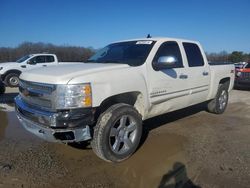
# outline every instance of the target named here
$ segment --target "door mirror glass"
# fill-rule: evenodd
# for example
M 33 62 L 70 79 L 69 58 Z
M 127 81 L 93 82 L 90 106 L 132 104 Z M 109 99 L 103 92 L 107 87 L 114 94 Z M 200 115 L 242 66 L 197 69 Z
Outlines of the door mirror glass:
M 155 70 L 159 70 L 168 68 L 172 68 L 176 66 L 174 65 L 176 65 L 178 61 L 176 57 L 174 56 L 162 56 L 158 58 L 157 62 L 154 63 L 154 66 Z
M 177 63 L 177 61 L 176 57 L 172 56 L 163 56 L 159 57 L 159 58 L 157 63 L 160 64 L 168 66 L 171 66 Z

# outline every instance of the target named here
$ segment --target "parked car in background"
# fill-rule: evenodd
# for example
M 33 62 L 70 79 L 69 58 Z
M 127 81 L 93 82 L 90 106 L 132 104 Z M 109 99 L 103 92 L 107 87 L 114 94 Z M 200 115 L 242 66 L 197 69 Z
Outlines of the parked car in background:
M 238 87 L 246 87 L 250 88 L 250 62 L 242 64 L 236 64 L 235 69 L 235 85 L 236 89 Z
M 246 63 L 247 62 L 238 62 L 240 63 L 236 63 L 234 64 L 236 69 L 243 68 Z
M 43 53 L 39 54 L 33 54 L 27 55 L 17 60 L 16 62 L 12 62 L 0 63 L 0 76 L 6 86 L 13 87 L 17 87 L 19 83 L 19 75 L 24 71 L 30 70 L 36 68 L 49 66 L 53 65 L 58 64 L 58 60 L 56 55 L 54 54 Z

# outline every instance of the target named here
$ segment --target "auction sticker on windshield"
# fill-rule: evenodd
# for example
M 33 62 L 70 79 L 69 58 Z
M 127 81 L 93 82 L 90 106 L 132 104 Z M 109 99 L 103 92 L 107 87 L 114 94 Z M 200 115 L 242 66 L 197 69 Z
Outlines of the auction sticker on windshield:
M 137 41 L 136 44 L 152 44 L 153 41 Z

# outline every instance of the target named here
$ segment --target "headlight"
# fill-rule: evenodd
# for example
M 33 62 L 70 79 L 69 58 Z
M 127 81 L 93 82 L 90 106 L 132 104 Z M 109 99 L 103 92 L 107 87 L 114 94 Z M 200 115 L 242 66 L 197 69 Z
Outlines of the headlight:
M 240 77 L 242 73 L 241 72 L 237 72 L 236 75 L 238 77 Z
M 80 84 L 78 85 L 58 85 L 57 87 L 56 108 L 59 109 L 73 108 L 90 107 L 92 106 L 92 96 L 91 85 L 89 84 Z

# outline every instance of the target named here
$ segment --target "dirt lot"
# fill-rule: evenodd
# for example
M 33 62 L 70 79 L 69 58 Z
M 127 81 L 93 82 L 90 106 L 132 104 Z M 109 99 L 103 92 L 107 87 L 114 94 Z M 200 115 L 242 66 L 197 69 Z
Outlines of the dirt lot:
M 106 187 L 127 187 L 146 188 L 159 187 L 163 188 L 176 187 L 190 187 L 198 187 L 211 188 L 221 187 L 249 187 L 250 181 L 250 91 L 245 91 L 235 90 L 231 92 L 230 99 L 230 103 L 226 112 L 222 115 L 215 115 L 205 112 L 202 105 L 200 105 L 175 112 L 149 120 L 143 123 L 145 130 L 141 145 L 136 153 L 129 159 L 122 163 L 116 164 L 107 163 L 97 158 L 88 146 L 80 145 L 74 147 L 66 145 L 48 143 L 37 138 L 28 133 L 20 126 L 15 115 L 12 103 L 16 90 L 9 90 L 7 94 L 0 96 L 0 187 L 6 188 L 11 187 L 46 187 L 53 188 L 58 187 L 62 188 L 77 187 L 97 188 Z

